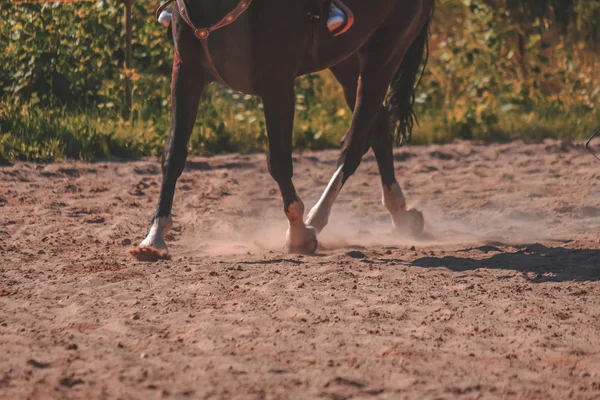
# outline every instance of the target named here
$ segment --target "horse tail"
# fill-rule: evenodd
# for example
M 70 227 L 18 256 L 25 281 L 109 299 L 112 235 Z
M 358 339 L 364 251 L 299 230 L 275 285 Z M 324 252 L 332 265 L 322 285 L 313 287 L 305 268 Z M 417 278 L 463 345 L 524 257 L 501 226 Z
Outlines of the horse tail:
M 409 48 L 398 70 L 392 79 L 386 99 L 385 104 L 390 116 L 390 121 L 396 145 L 411 142 L 412 131 L 415 121 L 418 126 L 418 120 L 414 110 L 415 96 L 416 90 L 422 78 L 429 55 L 429 28 L 430 20 L 429 19 L 422 30 Z

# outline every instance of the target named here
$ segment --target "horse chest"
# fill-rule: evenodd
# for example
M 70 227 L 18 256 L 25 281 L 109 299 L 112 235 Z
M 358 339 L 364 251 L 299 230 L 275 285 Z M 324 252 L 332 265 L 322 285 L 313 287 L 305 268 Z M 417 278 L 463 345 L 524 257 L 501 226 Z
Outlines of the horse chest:
M 219 81 L 233 89 L 248 94 L 256 94 L 256 67 L 255 58 L 252 52 L 252 48 L 251 43 L 239 35 L 235 40 L 231 40 L 224 35 L 221 37 L 216 37 L 213 42 L 208 42 L 204 49 L 204 59 L 210 73 L 215 81 Z

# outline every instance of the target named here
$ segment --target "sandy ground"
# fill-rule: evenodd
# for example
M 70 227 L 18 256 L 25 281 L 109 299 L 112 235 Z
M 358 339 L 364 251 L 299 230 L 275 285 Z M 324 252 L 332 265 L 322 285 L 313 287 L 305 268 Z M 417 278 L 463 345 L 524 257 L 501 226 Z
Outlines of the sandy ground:
M 127 252 L 146 235 L 161 180 L 158 161 L 83 163 L 62 163 L 45 166 L 25 163 L 0 168 L 0 398 L 213 399 L 448 399 L 453 398 L 600 399 L 600 164 L 578 146 L 554 142 L 531 145 L 516 143 L 482 146 L 467 143 L 396 150 L 396 171 L 409 201 L 424 210 L 428 237 L 419 241 L 395 236 L 381 201 L 377 165 L 370 154 L 340 195 L 316 256 L 290 256 L 282 253 L 286 224 L 277 187 L 268 175 L 264 155 L 192 158 L 179 184 L 174 207 L 175 228 L 168 240 L 173 260 L 150 263 L 135 261 Z M 295 183 L 308 208 L 314 204 L 334 170 L 337 152 L 295 154 Z

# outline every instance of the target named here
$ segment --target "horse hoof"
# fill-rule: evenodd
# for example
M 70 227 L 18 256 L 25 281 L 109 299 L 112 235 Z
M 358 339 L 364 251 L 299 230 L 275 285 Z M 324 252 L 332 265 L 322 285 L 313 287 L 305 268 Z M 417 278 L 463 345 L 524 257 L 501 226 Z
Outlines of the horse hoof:
M 423 214 L 419 211 L 415 209 L 408 210 L 403 210 L 397 218 L 393 218 L 393 224 L 395 229 L 398 234 L 403 235 L 410 235 L 417 238 L 422 236 L 424 231 L 424 219 Z
M 414 237 L 418 237 L 423 235 L 424 229 L 424 218 L 422 212 L 415 209 L 411 209 L 407 211 L 406 221 L 407 219 L 407 225 L 410 232 Z
M 290 238 L 289 233 L 286 242 L 285 249 L 286 253 L 293 254 L 311 255 L 315 253 L 318 247 L 318 243 L 316 233 L 316 229 L 312 227 L 306 227 L 302 233 L 301 239 L 293 241 Z
M 130 254 L 135 258 L 140 261 L 149 262 L 155 262 L 159 260 L 166 260 L 171 259 L 166 249 L 163 251 L 152 248 L 140 246 L 130 251 Z
M 160 217 L 153 220 L 151 227 L 147 236 L 136 249 L 130 251 L 130 254 L 141 261 L 156 261 L 162 259 L 168 259 L 168 249 L 164 237 L 169 231 L 172 225 L 172 216 Z

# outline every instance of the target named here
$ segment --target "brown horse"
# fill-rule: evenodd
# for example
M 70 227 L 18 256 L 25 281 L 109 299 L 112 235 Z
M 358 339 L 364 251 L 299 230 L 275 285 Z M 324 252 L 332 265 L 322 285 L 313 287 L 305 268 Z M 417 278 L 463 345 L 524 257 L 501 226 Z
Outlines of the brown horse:
M 395 176 L 393 161 L 394 136 L 406 139 L 412 130 L 414 93 L 428 40 L 428 26 L 434 7 L 434 0 L 344 0 L 345 5 L 354 12 L 355 18 L 353 27 L 341 36 L 332 37 L 324 24 L 325 11 L 328 7 L 323 0 L 185 0 L 179 0 L 173 14 L 172 31 L 175 53 L 172 75 L 172 126 L 162 165 L 163 179 L 159 201 L 148 236 L 133 253 L 137 256 L 149 255 L 164 256 L 168 250 L 164 238 L 172 223 L 171 211 L 176 182 L 183 171 L 187 154 L 188 141 L 194 125 L 200 99 L 207 84 L 215 80 L 243 93 L 261 96 L 264 106 L 269 146 L 268 165 L 270 174 L 279 185 L 289 226 L 286 237 L 286 251 L 293 253 L 313 253 L 317 247 L 317 234 L 326 226 L 332 206 L 343 185 L 359 166 L 362 156 L 372 147 L 379 167 L 383 189 L 383 203 L 390 212 L 394 228 L 419 234 L 423 229 L 423 218 L 421 212 L 406 209 L 405 199 Z M 329 68 L 343 87 L 346 101 L 353 112 L 352 124 L 344 137 L 337 167 L 322 197 L 304 220 L 304 205 L 292 184 L 292 133 L 295 104 L 294 82 L 297 77 Z M 212 27 L 216 25 L 221 29 L 205 31 L 194 27 Z M 246 9 L 230 18 L 232 10 L 240 10 L 240 5 Z M 224 20 L 234 22 L 222 26 Z

